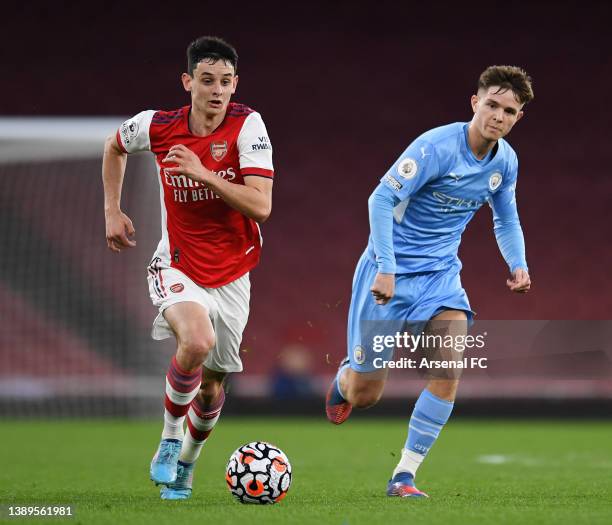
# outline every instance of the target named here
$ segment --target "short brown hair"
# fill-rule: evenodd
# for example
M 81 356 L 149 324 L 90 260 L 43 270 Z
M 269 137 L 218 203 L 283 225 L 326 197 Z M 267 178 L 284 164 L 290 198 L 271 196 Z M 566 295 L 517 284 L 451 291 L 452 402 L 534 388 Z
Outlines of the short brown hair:
M 200 61 L 208 59 L 213 64 L 220 60 L 231 63 L 236 73 L 237 69 L 238 56 L 234 47 L 219 37 L 211 36 L 203 36 L 191 42 L 187 49 L 187 66 L 189 74 L 192 76 Z
M 530 102 L 534 97 L 532 86 L 532 81 L 526 71 L 519 67 L 504 65 L 502 66 L 489 66 L 480 76 L 478 82 L 478 89 L 487 89 L 493 86 L 499 86 L 501 90 L 505 91 L 509 89 L 512 90 L 517 100 L 523 104 Z

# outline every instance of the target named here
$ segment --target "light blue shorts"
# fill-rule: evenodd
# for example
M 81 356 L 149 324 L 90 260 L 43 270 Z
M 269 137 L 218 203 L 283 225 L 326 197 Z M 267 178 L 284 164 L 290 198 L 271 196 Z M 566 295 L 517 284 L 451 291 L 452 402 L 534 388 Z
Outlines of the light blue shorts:
M 448 309 L 465 311 L 470 325 L 473 320 L 474 313 L 471 309 L 466 293 L 461 284 L 459 273 L 462 265 L 457 263 L 444 270 L 410 274 L 396 274 L 394 297 L 385 305 L 377 305 L 370 289 L 377 273 L 377 268 L 365 252 L 358 262 L 353 280 L 352 293 L 348 322 L 348 353 L 351 368 L 358 372 L 371 372 L 378 369 L 373 362 L 376 357 L 391 361 L 393 357 L 393 348 L 374 351 L 374 338 L 408 330 L 415 334 L 422 332 L 430 319 L 441 312 Z

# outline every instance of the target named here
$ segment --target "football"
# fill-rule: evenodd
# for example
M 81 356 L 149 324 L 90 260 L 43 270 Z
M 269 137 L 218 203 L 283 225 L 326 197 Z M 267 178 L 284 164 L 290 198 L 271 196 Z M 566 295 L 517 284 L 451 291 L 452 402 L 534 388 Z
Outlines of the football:
M 226 472 L 226 479 L 229 490 L 236 499 L 242 503 L 269 504 L 277 503 L 285 497 L 289 489 L 292 479 L 291 466 L 287 457 L 278 447 L 267 442 L 255 441 L 239 447 L 231 456 L 228 462 Z

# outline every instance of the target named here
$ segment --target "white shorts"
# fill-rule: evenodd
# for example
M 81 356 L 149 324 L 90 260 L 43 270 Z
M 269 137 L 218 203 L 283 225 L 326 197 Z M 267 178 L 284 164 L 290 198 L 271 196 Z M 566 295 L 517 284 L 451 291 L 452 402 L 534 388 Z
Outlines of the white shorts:
M 163 315 L 166 308 L 181 302 L 195 302 L 202 305 L 208 311 L 215 333 L 215 345 L 203 363 L 208 369 L 220 372 L 241 372 L 243 368 L 240 356 L 240 346 L 244 329 L 247 323 L 249 313 L 250 285 L 249 272 L 225 286 L 217 288 L 201 288 L 182 272 L 174 268 L 148 268 L 148 280 L 150 296 L 154 306 L 159 307 L 159 313 L 154 321 L 151 334 L 153 339 L 162 340 L 175 335 Z

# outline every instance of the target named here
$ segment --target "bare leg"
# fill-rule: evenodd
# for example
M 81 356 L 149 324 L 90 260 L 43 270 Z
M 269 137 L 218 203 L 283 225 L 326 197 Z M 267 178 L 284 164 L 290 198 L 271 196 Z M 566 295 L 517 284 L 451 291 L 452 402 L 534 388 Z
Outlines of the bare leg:
M 370 372 L 362 373 L 354 371 L 350 368 L 346 368 L 340 378 L 340 389 L 345 399 L 352 405 L 357 408 L 368 408 L 376 404 L 380 399 L 382 395 L 387 377 L 387 369 Z

